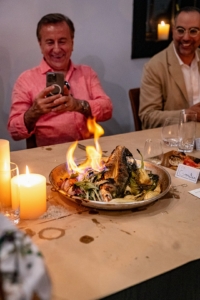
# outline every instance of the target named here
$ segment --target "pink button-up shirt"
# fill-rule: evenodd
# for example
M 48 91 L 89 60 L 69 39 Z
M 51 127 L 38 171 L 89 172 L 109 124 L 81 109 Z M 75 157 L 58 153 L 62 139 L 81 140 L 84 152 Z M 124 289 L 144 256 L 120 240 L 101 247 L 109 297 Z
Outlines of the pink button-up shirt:
M 36 124 L 33 132 L 28 133 L 27 129 L 24 122 L 24 114 L 32 105 L 35 98 L 46 86 L 46 73 L 52 70 L 43 59 L 40 65 L 32 69 L 26 71 L 21 74 L 15 83 L 12 95 L 12 101 L 11 110 L 8 122 L 8 129 L 14 140 L 19 140 L 28 138 L 33 133 L 36 135 L 36 142 L 38 146 L 43 146 L 85 139 L 91 137 L 87 129 L 87 120 L 82 113 L 74 112 L 65 112 L 61 113 L 51 112 L 40 117 Z M 96 119 L 97 122 L 106 121 L 112 117 L 112 103 L 109 97 L 105 93 L 102 88 L 96 73 L 88 66 L 82 65 L 75 65 L 71 62 L 69 71 L 68 71 L 65 79 L 70 83 L 70 92 L 76 99 L 85 100 L 90 104 L 92 114 Z

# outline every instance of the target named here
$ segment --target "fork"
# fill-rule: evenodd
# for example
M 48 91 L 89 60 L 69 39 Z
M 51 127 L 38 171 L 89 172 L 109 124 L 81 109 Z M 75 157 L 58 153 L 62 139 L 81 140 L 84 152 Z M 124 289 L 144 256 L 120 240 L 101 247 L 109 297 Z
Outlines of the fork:
M 80 148 L 80 149 L 85 151 L 86 150 L 86 146 L 79 143 L 78 144 L 78 148 Z M 102 151 L 103 153 L 107 153 L 109 151 Z

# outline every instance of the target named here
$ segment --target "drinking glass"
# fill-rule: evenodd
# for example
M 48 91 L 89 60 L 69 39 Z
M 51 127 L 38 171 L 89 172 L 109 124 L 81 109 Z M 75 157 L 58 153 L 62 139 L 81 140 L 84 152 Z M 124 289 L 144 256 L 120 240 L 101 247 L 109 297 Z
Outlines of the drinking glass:
M 14 224 L 18 224 L 20 219 L 20 202 L 18 185 L 13 185 L 13 180 L 17 180 L 19 174 L 18 167 L 15 163 L 11 162 L 8 166 L 5 165 L 3 170 L 0 170 L 0 212 L 5 216 L 9 218 Z
M 144 147 L 144 152 L 143 157 L 144 155 L 144 160 L 147 160 L 151 162 L 159 165 L 160 164 L 161 164 L 163 157 L 162 141 L 159 139 L 146 139 Z
M 162 129 L 161 136 L 164 143 L 164 145 L 171 147 L 177 147 L 178 145 L 178 134 L 179 122 L 179 118 L 177 118 L 169 117 L 165 119 Z
M 196 129 L 197 113 L 193 112 L 187 112 L 184 110 L 182 110 L 180 114 L 179 125 L 179 140 L 178 147 L 180 151 L 185 152 L 192 152 L 194 148 L 195 142 Z

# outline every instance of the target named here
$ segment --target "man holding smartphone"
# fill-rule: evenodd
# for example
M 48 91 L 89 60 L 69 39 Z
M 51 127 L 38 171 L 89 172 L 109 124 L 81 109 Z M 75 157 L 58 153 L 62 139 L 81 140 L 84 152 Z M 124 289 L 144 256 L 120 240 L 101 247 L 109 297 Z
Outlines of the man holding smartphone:
M 105 93 L 102 88 L 96 73 L 88 66 L 82 65 L 75 65 L 71 60 L 71 55 L 73 50 L 75 29 L 72 21 L 67 17 L 61 14 L 48 14 L 41 18 L 37 26 L 37 37 L 43 58 L 39 66 L 24 72 L 20 75 L 15 84 L 13 89 L 11 110 L 8 122 L 8 129 L 14 140 L 28 139 L 33 133 L 36 138 L 36 142 L 37 146 L 44 146 L 89 138 L 91 137 L 87 127 L 87 117 L 94 117 L 98 123 L 112 118 L 112 103 L 109 97 Z M 57 84 L 56 78 L 52 85 L 47 84 L 47 75 L 50 71 L 54 74 L 64 73 L 63 92 L 54 93 Z

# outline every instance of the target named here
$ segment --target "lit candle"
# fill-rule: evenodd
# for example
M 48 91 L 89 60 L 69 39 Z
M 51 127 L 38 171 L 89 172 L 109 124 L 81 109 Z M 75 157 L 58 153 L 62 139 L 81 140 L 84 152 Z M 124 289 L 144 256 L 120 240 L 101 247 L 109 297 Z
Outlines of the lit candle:
M 10 167 L 9 169 L 1 170 L 0 171 L 0 207 L 2 204 L 2 207 L 9 207 L 11 204 L 11 199 L 10 182 L 11 177 L 10 174 Z
M 158 24 L 158 40 L 167 40 L 168 38 L 169 33 L 169 29 L 170 25 L 169 24 L 165 24 L 165 22 L 163 21 L 161 21 L 161 24 Z
M 17 186 L 19 186 L 20 208 L 20 218 L 23 219 L 33 219 L 37 218 L 43 214 L 46 210 L 46 179 L 44 176 L 37 174 L 21 174 L 17 177 L 19 178 L 15 177 L 12 180 L 12 191 L 16 190 L 17 192 Z M 17 196 L 15 192 L 15 196 L 12 197 L 16 200 L 12 200 L 17 202 Z
M 0 139 L 0 170 L 4 170 L 10 168 L 10 148 L 9 141 L 7 140 Z
M 7 140 L 0 139 L 0 202 L 2 202 L 3 207 L 7 207 L 10 206 L 11 202 L 10 183 L 10 148 L 9 141 Z

